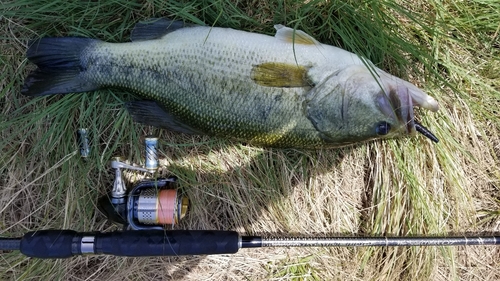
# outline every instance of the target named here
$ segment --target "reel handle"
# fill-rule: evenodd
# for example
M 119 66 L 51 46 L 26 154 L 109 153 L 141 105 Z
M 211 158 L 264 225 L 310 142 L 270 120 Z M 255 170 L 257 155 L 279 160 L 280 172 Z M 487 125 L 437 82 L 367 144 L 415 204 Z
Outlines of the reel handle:
M 125 169 L 146 172 L 150 173 L 151 171 L 141 167 L 131 165 L 124 163 L 120 157 L 115 157 L 110 163 L 111 168 L 115 169 L 115 179 L 113 183 L 113 188 L 111 194 L 112 198 L 116 199 L 125 197 L 127 193 L 127 189 L 124 181 L 122 176 L 121 169 Z

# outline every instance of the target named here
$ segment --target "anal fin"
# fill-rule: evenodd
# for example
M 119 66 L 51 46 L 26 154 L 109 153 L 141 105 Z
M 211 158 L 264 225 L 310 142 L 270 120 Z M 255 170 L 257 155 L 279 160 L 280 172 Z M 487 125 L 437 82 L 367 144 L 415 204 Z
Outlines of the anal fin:
M 173 131 L 194 135 L 199 135 L 204 134 L 197 130 L 190 127 L 179 120 L 166 111 L 159 105 L 154 101 L 145 100 L 141 101 L 135 101 L 127 102 L 125 105 L 129 113 L 132 117 L 134 121 L 140 123 Z

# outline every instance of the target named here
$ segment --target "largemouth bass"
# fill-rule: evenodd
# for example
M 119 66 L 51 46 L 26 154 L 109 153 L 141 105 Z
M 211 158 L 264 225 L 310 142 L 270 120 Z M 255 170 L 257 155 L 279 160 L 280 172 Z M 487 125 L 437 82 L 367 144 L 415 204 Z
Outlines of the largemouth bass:
M 414 120 L 413 105 L 435 111 L 439 108 L 437 102 L 414 85 L 378 69 L 370 62 L 342 49 L 320 43 L 304 32 L 279 25 L 274 26 L 277 31 L 275 37 L 231 29 L 201 26 L 187 26 L 182 23 L 162 19 L 136 25 L 132 33 L 132 43 L 110 43 L 88 38 L 41 38 L 31 43 L 27 53 L 27 58 L 39 67 L 28 76 L 22 90 L 23 95 L 36 96 L 92 91 L 104 87 L 126 88 L 144 99 L 127 103 L 126 107 L 136 122 L 190 134 L 205 134 L 225 138 L 231 138 L 261 146 L 305 148 L 336 147 L 376 139 L 415 135 L 415 131 L 421 131 L 432 139 L 433 135 Z

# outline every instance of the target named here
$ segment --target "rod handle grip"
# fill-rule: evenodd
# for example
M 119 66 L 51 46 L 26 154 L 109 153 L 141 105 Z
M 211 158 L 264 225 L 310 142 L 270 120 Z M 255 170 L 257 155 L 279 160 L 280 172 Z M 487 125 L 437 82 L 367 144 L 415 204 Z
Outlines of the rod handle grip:
M 86 254 L 101 254 L 136 257 L 145 256 L 170 256 L 193 255 L 224 254 L 236 253 L 240 246 L 240 239 L 238 233 L 234 231 L 174 230 L 150 230 L 97 233 L 80 233 L 69 230 L 43 230 L 39 231 L 26 233 L 21 240 L 20 247 L 21 252 L 27 256 L 41 258 L 67 258 L 75 255 Z M 93 243 L 88 243 L 88 238 L 82 243 L 84 237 L 93 239 Z
M 67 258 L 73 256 L 72 243 L 73 239 L 79 234 L 75 231 L 69 230 L 41 230 L 26 233 L 21 239 L 20 248 L 21 253 L 29 257 L 46 258 Z
M 105 254 L 119 256 L 170 256 L 193 255 L 226 254 L 235 253 L 239 250 L 239 236 L 237 232 L 231 231 L 177 230 L 172 231 L 154 230 L 143 230 L 139 231 L 134 231 L 103 233 L 96 236 L 96 254 Z

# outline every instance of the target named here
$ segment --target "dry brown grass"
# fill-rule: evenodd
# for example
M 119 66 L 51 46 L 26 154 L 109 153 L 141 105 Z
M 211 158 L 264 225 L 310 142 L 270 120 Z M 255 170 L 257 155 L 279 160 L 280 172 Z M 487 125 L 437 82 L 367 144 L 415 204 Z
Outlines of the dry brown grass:
M 487 25 L 498 18 L 493 6 L 476 1 L 470 4 L 449 2 L 428 4 L 416 0 L 412 8 L 415 13 L 434 15 L 435 21 L 425 20 L 429 31 L 420 27 L 400 13 L 401 27 L 409 41 L 424 47 L 435 59 L 427 65 L 415 61 L 414 70 L 419 69 L 427 74 L 407 73 L 411 80 L 431 93 L 442 104 L 438 114 L 419 112 L 420 119 L 432 129 L 442 141 L 437 145 L 422 138 L 395 140 L 365 144 L 343 149 L 312 151 L 280 150 L 250 147 L 228 141 L 180 135 L 133 124 L 121 107 L 121 99 L 109 91 L 85 96 L 30 100 L 20 96 L 19 89 L 29 68 L 24 58 L 26 40 L 51 29 L 52 36 L 86 32 L 120 40 L 112 31 L 121 30 L 121 35 L 135 18 L 168 14 L 163 5 L 151 3 L 128 15 L 126 6 L 120 6 L 123 16 L 106 25 L 99 21 L 92 28 L 83 26 L 80 31 L 52 22 L 50 13 L 23 12 L 24 7 L 4 5 L 0 19 L 0 110 L 2 118 L 0 172 L 0 235 L 19 236 L 32 229 L 69 228 L 81 231 L 109 231 L 118 229 L 96 211 L 96 200 L 109 190 L 113 175 L 106 165 L 112 155 L 125 155 L 131 162 L 142 163 L 140 138 L 149 133 L 160 133 L 162 173 L 176 175 L 192 204 L 188 215 L 175 229 L 233 229 L 243 234 L 328 236 L 339 235 L 462 235 L 500 232 L 500 136 L 500 75 L 498 30 Z M 9 280 L 358 280 L 500 280 L 500 251 L 496 246 L 463 246 L 459 247 L 331 248 L 290 248 L 244 249 L 233 255 L 156 258 L 80 257 L 64 260 L 41 260 L 27 258 L 18 253 L 2 253 L 0 257 L 0 279 Z M 216 2 L 224 7 L 219 24 L 231 26 L 235 19 L 228 16 L 236 8 L 261 24 L 273 22 L 272 13 L 280 5 L 273 3 L 252 9 L 243 2 L 231 9 L 225 1 Z M 92 128 L 93 151 L 89 161 L 82 162 L 77 152 L 74 130 L 83 125 Z M 444 82 L 431 79 L 435 73 L 442 75 Z M 244 25 L 247 29 L 254 28 L 249 20 Z M 411 54 L 405 53 L 409 60 L 415 60 Z M 326 31 L 321 36 L 329 36 L 333 32 Z M 331 42 L 346 39 L 332 38 Z

